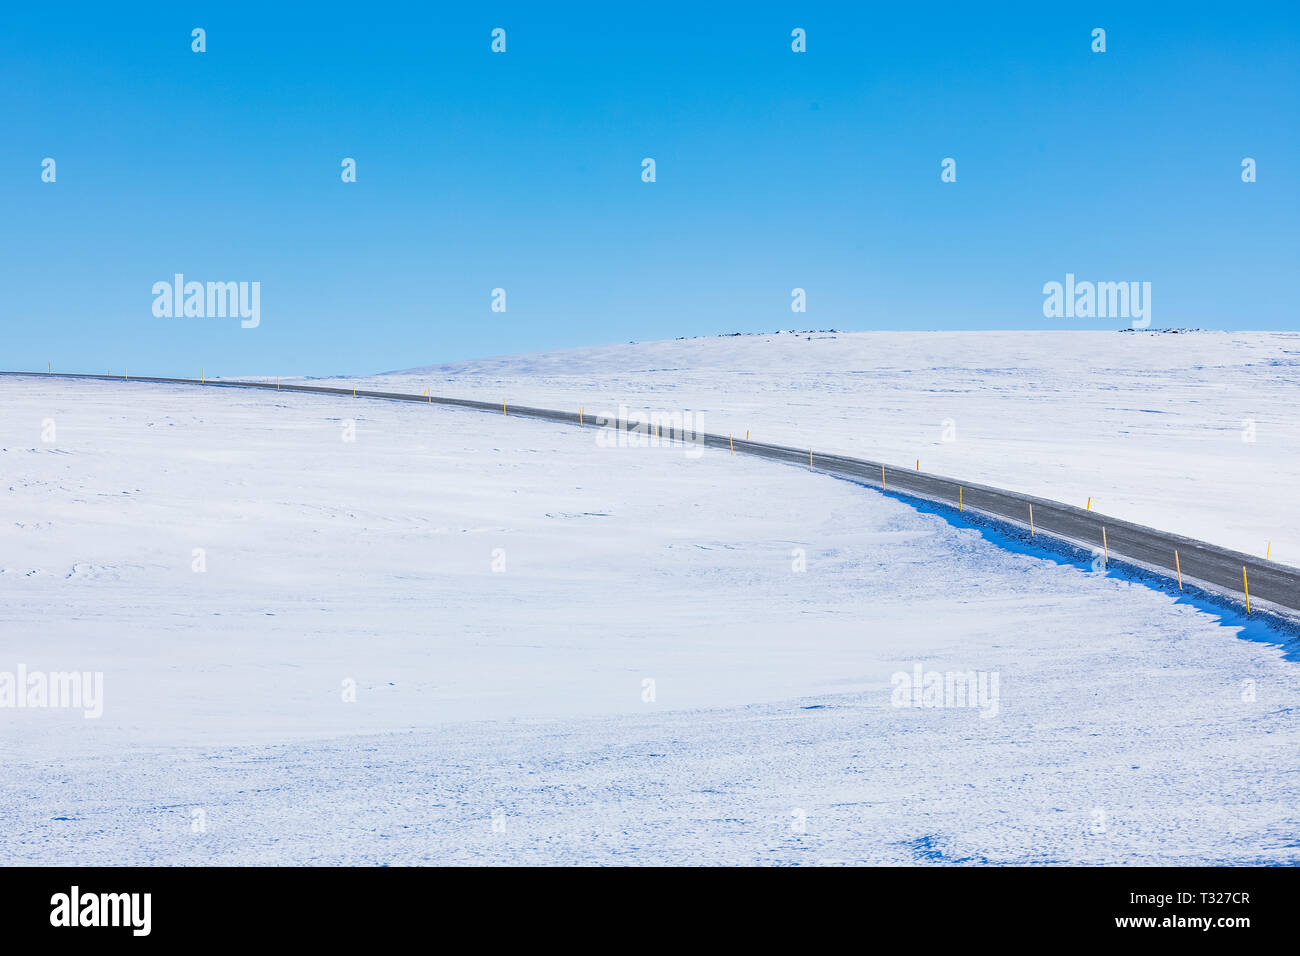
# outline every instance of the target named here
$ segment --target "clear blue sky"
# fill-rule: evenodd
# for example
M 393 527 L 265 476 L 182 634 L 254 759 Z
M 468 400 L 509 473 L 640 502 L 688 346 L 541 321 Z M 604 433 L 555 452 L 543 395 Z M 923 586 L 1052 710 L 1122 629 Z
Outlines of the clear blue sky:
M 6 4 L 0 19 L 0 366 L 168 374 L 354 374 L 508 352 L 743 330 L 1121 327 L 1123 321 L 1043 318 L 1043 284 L 1073 271 L 1080 279 L 1151 281 L 1154 326 L 1300 329 L 1300 4 L 736 4 L 655 4 L 312 4 L 290 14 L 262 4 L 160 5 L 121 12 L 109 6 Z M 188 279 L 261 282 L 261 327 L 241 330 L 238 320 L 155 318 L 151 286 L 179 271 Z M 790 289 L 807 289 L 808 313 L 790 313 Z M 358 183 L 340 182 L 342 157 L 357 159 Z M 492 27 L 507 29 L 507 53 L 489 51 Z M 792 28 L 807 29 L 808 53 L 790 52 Z M 942 158 L 957 159 L 957 183 L 940 183 Z M 207 29 L 207 53 L 191 53 L 191 28 Z M 1092 28 L 1107 29 L 1107 53 L 1090 52 Z M 506 288 L 508 312 L 490 311 L 492 288 Z M 641 159 L 656 158 L 657 183 L 641 182 Z M 1240 162 L 1257 160 L 1258 182 L 1242 183 Z M 42 158 L 57 160 L 57 182 L 41 182 Z

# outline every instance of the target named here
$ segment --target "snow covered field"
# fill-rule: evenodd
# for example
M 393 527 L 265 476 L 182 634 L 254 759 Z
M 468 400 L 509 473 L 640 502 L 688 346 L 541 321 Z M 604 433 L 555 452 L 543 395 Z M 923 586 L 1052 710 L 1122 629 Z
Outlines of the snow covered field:
M 716 452 L 600 447 L 591 431 L 454 409 L 319 396 L 39 379 L 0 379 L 0 670 L 103 672 L 103 717 L 68 709 L 0 707 L 0 860 L 5 862 L 334 863 L 1300 862 L 1300 705 L 1295 640 L 1252 621 L 1042 553 L 826 476 Z M 703 408 L 705 428 L 785 442 L 816 426 L 830 450 L 913 457 L 904 440 L 935 418 L 923 468 L 958 473 L 999 464 L 980 436 L 1018 419 L 1025 482 L 971 475 L 1047 495 L 1033 463 L 1073 442 L 1043 421 L 1071 414 L 1096 476 L 1120 475 L 1098 495 L 1135 505 L 1144 483 L 1123 466 L 1146 443 L 1104 438 L 1138 398 L 1137 388 L 1086 393 L 1011 372 L 1016 356 L 1003 356 L 1001 401 L 977 393 L 974 367 L 927 375 L 955 393 L 891 390 L 873 379 L 920 382 L 919 373 L 806 372 L 789 357 L 759 361 L 764 339 L 736 339 L 759 374 L 724 373 L 706 362 L 713 339 L 610 350 L 454 367 L 405 378 L 410 387 L 482 397 L 496 388 L 522 404 Z M 1137 425 L 1173 474 L 1186 441 L 1225 459 L 1260 451 L 1280 466 L 1287 405 L 1281 403 L 1283 336 L 1250 352 L 1277 381 L 1202 386 L 1205 401 L 1232 407 L 1219 433 L 1187 437 L 1200 413 L 1180 408 L 1174 437 Z M 988 680 L 977 706 L 898 706 L 895 674 L 973 672 Z M 1247 446 L 1231 418 L 1253 397 L 1260 438 Z M 1176 375 L 1154 376 L 1148 408 L 1170 407 Z M 958 441 L 939 441 L 940 407 L 957 408 Z M 1237 504 L 1225 500 L 1191 517 L 1214 527 Z M 1221 541 L 1166 510 L 1166 525 Z M 777 338 L 780 351 L 834 341 Z M 885 447 L 865 438 L 862 421 L 878 421 Z M 1058 469 L 1063 478 L 1086 461 L 1076 450 Z M 1268 491 L 1239 505 L 1265 511 Z
M 697 410 L 708 431 L 864 457 L 909 467 L 919 458 L 922 470 L 1083 506 L 1091 496 L 1093 510 L 1263 556 L 1272 542 L 1271 558 L 1300 566 L 1300 512 L 1294 496 L 1300 476 L 1300 417 L 1295 414 L 1300 376 L 1300 334 L 1247 332 L 1164 333 L 1083 331 L 1009 332 L 936 332 L 788 333 L 700 338 L 578 349 L 451 364 L 358 379 L 380 387 L 534 405 L 616 413 L 621 404 L 633 409 Z

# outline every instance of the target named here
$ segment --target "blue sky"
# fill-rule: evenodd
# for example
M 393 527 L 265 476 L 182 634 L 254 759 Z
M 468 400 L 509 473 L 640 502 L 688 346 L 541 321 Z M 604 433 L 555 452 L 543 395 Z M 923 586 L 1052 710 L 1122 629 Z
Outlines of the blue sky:
M 1043 283 L 1064 278 L 1151 282 L 1153 326 L 1300 329 L 1300 14 L 1295 3 L 1224 7 L 1177 4 L 871 5 L 318 5 L 291 12 L 230 4 L 132 8 L 7 6 L 0 18 L 1 367 L 170 374 L 355 374 L 486 355 L 621 341 L 768 329 L 1119 328 L 1123 320 L 1043 318 Z M 152 285 L 180 271 L 188 280 L 261 282 L 261 325 L 251 330 L 228 318 L 155 318 Z M 790 312 L 791 288 L 807 289 L 807 314 Z M 492 28 L 507 29 L 507 53 L 490 52 Z M 940 182 L 942 158 L 957 159 L 957 183 Z M 191 53 L 191 28 L 207 30 L 207 53 Z M 807 53 L 790 52 L 792 28 L 807 30 Z M 1258 182 L 1241 182 L 1242 157 L 1257 160 Z M 340 181 L 342 158 L 356 158 L 357 183 Z M 1105 54 L 1090 51 L 1092 28 L 1107 30 Z M 41 182 L 42 158 L 56 159 L 57 182 Z M 642 158 L 656 159 L 657 182 L 641 182 Z M 496 287 L 507 290 L 507 312 L 489 308 Z

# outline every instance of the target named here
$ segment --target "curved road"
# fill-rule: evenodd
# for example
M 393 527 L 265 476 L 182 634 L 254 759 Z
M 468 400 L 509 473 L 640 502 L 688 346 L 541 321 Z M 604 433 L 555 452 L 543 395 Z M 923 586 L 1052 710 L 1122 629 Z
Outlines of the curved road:
M 1300 617 L 1300 570 L 1220 547 L 1054 501 L 864 459 L 818 454 L 814 450 L 733 439 L 727 436 L 668 430 L 659 433 L 664 440 L 686 441 L 804 467 L 904 496 L 920 499 L 1010 524 L 1034 535 L 1044 535 L 1105 555 L 1105 560 L 1128 563 L 1185 585 L 1206 586 L 1244 605 L 1247 585 L 1252 610 L 1280 612 L 1291 618 Z M 336 387 L 150 377 L 130 378 L 64 373 L 0 372 L 4 376 L 99 380 L 303 392 L 433 404 L 502 413 L 503 405 L 473 400 Z M 506 405 L 505 414 L 594 428 L 610 427 L 649 437 L 646 423 L 614 421 L 567 411 Z

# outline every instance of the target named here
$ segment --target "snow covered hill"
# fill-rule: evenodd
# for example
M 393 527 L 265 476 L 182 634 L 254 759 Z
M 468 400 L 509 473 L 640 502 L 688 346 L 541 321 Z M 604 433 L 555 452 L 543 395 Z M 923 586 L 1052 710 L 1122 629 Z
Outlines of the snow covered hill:
M 7 862 L 1102 862 L 1296 862 L 1300 680 L 1293 638 L 1241 617 L 1045 554 L 835 479 L 710 450 L 697 459 L 676 448 L 602 448 L 592 431 L 448 408 L 330 397 L 34 378 L 0 380 L 0 673 L 101 673 L 102 717 L 74 708 L 0 706 L 0 860 Z M 656 407 L 705 407 L 705 427 L 726 432 L 731 412 L 792 430 L 837 404 L 855 374 L 780 372 L 794 389 L 771 393 L 774 360 L 744 393 L 743 374 L 679 362 L 666 398 L 640 361 L 623 372 L 624 389 L 597 390 L 604 359 L 576 357 L 572 372 L 557 357 L 443 371 L 443 383 L 477 396 L 494 387 L 542 405 L 577 397 L 583 375 L 607 401 L 654 399 Z M 980 447 L 970 408 L 1034 423 L 1041 409 L 1100 409 L 1103 395 L 1043 403 L 1012 390 L 993 403 L 971 378 L 958 407 L 958 440 L 930 451 Z M 895 395 L 894 441 L 943 402 L 870 385 L 862 394 Z M 1261 384 L 1258 450 L 1287 413 Z M 953 675 L 973 675 L 975 696 L 952 697 Z M 777 338 L 783 352 L 833 340 Z M 435 380 L 431 372 L 403 380 L 414 391 Z M 712 340 L 654 348 L 708 351 Z M 764 351 L 758 337 L 721 344 Z
M 707 430 L 880 460 L 941 474 L 1084 506 L 1091 497 L 1093 510 L 1300 566 L 1300 509 L 1295 507 L 1295 488 L 1300 479 L 1300 419 L 1294 413 L 1300 391 L 1300 334 L 1244 332 L 814 332 L 696 338 L 549 352 L 435 366 L 356 379 L 381 387 L 563 408 L 617 412 L 619 407 L 698 411 Z

